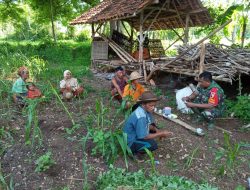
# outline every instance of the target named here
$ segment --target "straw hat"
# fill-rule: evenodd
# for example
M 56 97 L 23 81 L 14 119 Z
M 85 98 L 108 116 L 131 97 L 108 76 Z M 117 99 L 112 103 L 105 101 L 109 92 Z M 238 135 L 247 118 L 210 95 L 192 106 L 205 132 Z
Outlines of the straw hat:
M 150 102 L 159 101 L 160 99 L 155 95 L 151 92 L 149 91 L 144 92 L 142 95 L 141 95 L 137 101 L 137 103 Z
M 130 80 L 132 81 L 133 80 L 139 79 L 144 77 L 142 76 L 136 71 L 135 71 L 131 73 L 129 79 Z

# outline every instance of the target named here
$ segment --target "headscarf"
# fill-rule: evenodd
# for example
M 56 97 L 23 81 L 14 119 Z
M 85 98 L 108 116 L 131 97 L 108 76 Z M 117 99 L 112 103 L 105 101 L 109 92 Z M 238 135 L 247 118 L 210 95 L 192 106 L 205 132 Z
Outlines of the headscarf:
M 64 73 L 64 77 L 66 77 L 68 73 L 72 73 L 71 72 L 70 70 L 65 70 Z
M 19 68 L 18 71 L 18 75 L 21 77 L 24 73 L 28 71 L 28 68 L 24 66 L 23 66 Z

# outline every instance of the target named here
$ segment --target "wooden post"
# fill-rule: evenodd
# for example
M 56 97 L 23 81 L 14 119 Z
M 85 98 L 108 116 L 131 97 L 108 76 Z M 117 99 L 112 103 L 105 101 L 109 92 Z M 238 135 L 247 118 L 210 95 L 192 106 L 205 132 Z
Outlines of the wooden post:
M 133 47 L 134 43 L 133 39 L 134 31 L 132 25 L 133 24 L 130 25 L 131 29 L 130 42 L 131 49 L 131 53 L 133 53 Z
M 238 77 L 239 85 L 239 89 L 238 87 L 239 92 L 239 96 L 243 95 L 242 94 L 242 88 L 241 77 L 241 73 L 239 73 L 239 79 Z
M 204 43 L 202 43 L 200 53 L 200 59 L 199 70 L 199 74 L 200 74 L 204 71 L 204 67 L 205 53 L 205 49 L 206 47 Z
M 144 40 L 143 33 L 143 19 L 144 13 L 142 12 L 144 12 L 143 10 L 140 14 L 140 19 L 139 34 L 139 63 L 142 63 L 143 59 L 143 44 Z
M 169 49 L 171 47 L 178 41 L 180 40 L 178 39 L 181 39 L 184 35 L 183 33 L 183 35 L 179 37 L 172 43 L 165 49 L 163 50 L 165 51 Z
M 92 36 L 91 34 L 92 39 L 92 41 L 95 35 L 95 33 L 94 24 L 92 22 L 91 26 L 92 32 Z
M 184 45 L 187 45 L 189 40 L 189 23 L 190 17 L 188 13 L 186 16 L 185 30 L 184 33 L 185 34 L 184 41 Z

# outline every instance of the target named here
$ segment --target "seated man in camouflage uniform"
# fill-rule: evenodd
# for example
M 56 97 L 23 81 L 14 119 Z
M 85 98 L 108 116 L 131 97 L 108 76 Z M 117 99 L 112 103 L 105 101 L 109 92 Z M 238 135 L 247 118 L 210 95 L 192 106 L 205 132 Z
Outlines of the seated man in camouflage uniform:
M 199 86 L 196 91 L 195 91 L 189 96 L 182 99 L 186 103 L 187 107 L 190 107 L 194 112 L 194 113 L 198 114 L 204 118 L 205 118 L 205 120 L 209 122 L 208 128 L 213 128 L 213 122 L 214 118 L 219 116 L 223 114 L 224 108 L 224 92 L 222 88 L 214 81 L 212 80 L 212 76 L 210 72 L 205 71 L 199 75 Z

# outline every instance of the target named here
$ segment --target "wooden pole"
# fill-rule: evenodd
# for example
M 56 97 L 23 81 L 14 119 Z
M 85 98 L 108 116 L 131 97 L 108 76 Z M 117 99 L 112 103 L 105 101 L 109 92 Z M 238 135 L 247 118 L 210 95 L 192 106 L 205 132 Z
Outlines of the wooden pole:
M 139 34 L 139 63 L 142 63 L 143 59 L 143 44 L 144 40 L 143 33 L 143 15 L 144 17 L 143 13 L 144 15 L 143 11 L 144 12 L 143 10 L 140 14 L 140 19 Z
M 131 26 L 131 33 L 130 40 L 131 50 L 131 54 L 133 51 L 134 40 L 133 42 L 134 31 L 131 23 L 130 28 Z
M 92 22 L 91 27 L 92 31 L 91 29 L 92 33 L 92 36 L 91 34 L 92 39 L 92 41 L 95 35 L 95 33 L 94 24 Z
M 239 96 L 243 95 L 242 94 L 242 88 L 241 77 L 241 73 L 239 73 L 239 79 L 238 77 L 239 85 L 238 89 L 239 91 Z
M 191 131 L 200 136 L 204 136 L 204 132 L 198 133 L 196 128 L 193 127 L 183 121 L 179 119 L 171 119 L 167 117 L 164 117 L 163 115 L 156 112 L 154 112 L 155 114 L 159 116 L 164 118 L 165 119 L 169 120 L 175 123 L 180 125 L 185 128 Z
M 184 33 L 185 34 L 184 41 L 184 45 L 187 45 L 189 40 L 189 23 L 190 17 L 188 13 L 186 16 L 185 30 Z
M 202 43 L 200 53 L 200 59 L 199 70 L 199 74 L 200 74 L 204 71 L 204 67 L 205 53 L 205 49 L 206 47 L 204 43 Z
M 169 49 L 171 47 L 178 41 L 180 40 L 178 39 L 181 39 L 184 35 L 183 33 L 183 35 L 179 37 L 172 43 L 165 49 L 163 50 L 165 51 Z
M 180 35 L 179 34 L 175 29 L 171 28 L 171 29 L 183 42 L 184 44 L 184 39 L 182 37 L 186 34 Z

